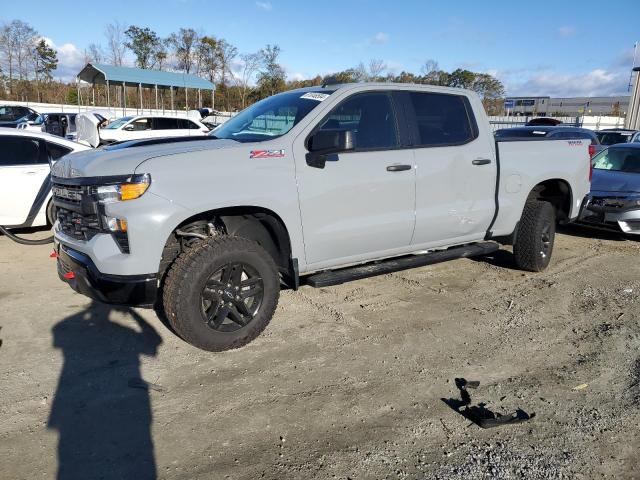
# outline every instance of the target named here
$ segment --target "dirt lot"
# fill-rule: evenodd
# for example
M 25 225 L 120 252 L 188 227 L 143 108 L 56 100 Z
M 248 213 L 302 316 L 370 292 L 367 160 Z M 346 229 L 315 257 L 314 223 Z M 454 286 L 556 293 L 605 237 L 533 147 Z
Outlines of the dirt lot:
M 307 287 L 282 293 L 277 315 L 260 339 L 239 350 L 216 355 L 196 350 L 175 337 L 149 310 L 110 309 L 74 293 L 57 278 L 49 247 L 21 247 L 0 237 L 0 382 L 0 477 L 8 479 L 54 478 L 58 469 L 60 478 L 186 479 L 391 478 L 640 478 L 640 243 L 609 234 L 591 233 L 575 229 L 559 235 L 551 268 L 543 274 L 526 274 L 513 269 L 508 251 L 485 260 L 461 260 L 318 290 Z M 481 381 L 479 389 L 470 390 L 472 403 L 485 402 L 492 411 L 507 413 L 519 408 L 537 414 L 529 422 L 483 430 L 448 407 L 441 398 L 459 398 L 455 377 Z

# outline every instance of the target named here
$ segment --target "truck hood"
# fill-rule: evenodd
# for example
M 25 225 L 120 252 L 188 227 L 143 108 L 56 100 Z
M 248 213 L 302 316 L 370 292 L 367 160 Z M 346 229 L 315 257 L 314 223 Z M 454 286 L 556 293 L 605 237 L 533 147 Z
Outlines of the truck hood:
M 633 173 L 605 170 L 594 169 L 593 174 L 591 188 L 592 193 L 597 192 L 626 193 L 640 193 L 640 173 Z
M 200 137 L 196 140 L 185 137 L 186 138 L 157 139 L 125 142 L 107 147 L 69 154 L 56 162 L 52 169 L 52 175 L 60 178 L 99 177 L 132 174 L 140 164 L 151 158 L 192 151 L 207 150 L 217 150 L 236 147 L 242 144 L 232 140 Z

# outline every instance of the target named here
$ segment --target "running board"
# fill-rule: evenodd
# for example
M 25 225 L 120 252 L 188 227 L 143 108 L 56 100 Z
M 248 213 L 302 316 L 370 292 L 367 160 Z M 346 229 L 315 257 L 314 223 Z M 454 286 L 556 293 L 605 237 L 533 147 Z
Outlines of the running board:
M 500 248 L 498 244 L 493 242 L 484 242 L 424 254 L 407 256 L 385 260 L 378 262 L 331 271 L 326 271 L 311 275 L 302 281 L 306 284 L 318 288 L 342 284 L 346 282 L 394 272 L 438 263 L 450 260 L 491 254 Z

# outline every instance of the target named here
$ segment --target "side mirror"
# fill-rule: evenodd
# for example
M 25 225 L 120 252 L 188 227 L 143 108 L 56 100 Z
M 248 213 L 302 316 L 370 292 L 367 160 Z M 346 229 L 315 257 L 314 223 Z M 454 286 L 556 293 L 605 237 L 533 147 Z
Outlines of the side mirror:
M 306 156 L 307 165 L 317 168 L 324 168 L 327 161 L 333 161 L 337 160 L 337 153 L 353 150 L 355 145 L 355 133 L 351 130 L 343 130 L 334 129 L 330 130 L 320 130 L 311 137 L 308 142 L 308 146 L 309 152 Z
M 128 131 L 134 131 L 134 126 L 132 125 L 126 125 L 123 129 L 123 130 Z

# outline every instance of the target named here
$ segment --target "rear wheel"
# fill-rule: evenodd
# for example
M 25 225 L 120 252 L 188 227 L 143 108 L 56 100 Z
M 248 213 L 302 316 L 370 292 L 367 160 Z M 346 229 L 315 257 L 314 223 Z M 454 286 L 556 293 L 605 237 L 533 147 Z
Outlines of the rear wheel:
M 163 306 L 168 320 L 178 335 L 194 346 L 209 351 L 220 351 L 241 347 L 256 338 L 266 327 L 275 312 L 279 295 L 279 277 L 275 263 L 269 254 L 258 243 L 240 237 L 218 236 L 204 241 L 179 255 L 168 273 L 164 287 Z
M 513 249 L 516 265 L 521 269 L 534 272 L 540 272 L 548 267 L 551 257 L 554 244 L 556 224 L 555 208 L 548 202 L 535 200 L 529 200 L 525 205 L 522 217 L 518 225 Z

